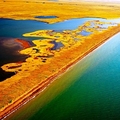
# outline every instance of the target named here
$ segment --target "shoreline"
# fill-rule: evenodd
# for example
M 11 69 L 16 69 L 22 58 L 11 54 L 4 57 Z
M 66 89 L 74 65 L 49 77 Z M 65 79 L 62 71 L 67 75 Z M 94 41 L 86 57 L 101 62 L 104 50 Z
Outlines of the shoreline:
M 15 42 L 18 42 L 24 49 L 28 48 L 32 46 L 29 41 L 22 40 L 22 39 L 17 38 L 16 37 Z
M 15 101 L 11 104 L 10 104 L 5 108 L 1 111 L 0 115 L 0 119 L 4 119 L 11 114 L 21 107 L 35 97 L 45 89 L 57 78 L 69 70 L 69 68 L 74 67 L 75 63 L 76 64 L 82 59 L 88 55 L 97 48 L 99 47 L 106 42 L 110 38 L 119 33 L 120 30 L 119 26 L 114 30 L 113 28 L 114 32 L 111 29 L 110 31 L 108 30 L 109 33 L 111 31 L 112 34 L 105 36 L 106 37 L 101 39 L 103 40 L 97 42 L 96 44 L 91 46 L 89 49 L 79 56 L 71 61 L 65 66 L 64 66 L 58 71 L 47 78 L 40 83 L 29 91 L 20 97 Z M 76 45 L 75 47 L 77 48 Z M 117 29 L 118 27 L 119 29 Z

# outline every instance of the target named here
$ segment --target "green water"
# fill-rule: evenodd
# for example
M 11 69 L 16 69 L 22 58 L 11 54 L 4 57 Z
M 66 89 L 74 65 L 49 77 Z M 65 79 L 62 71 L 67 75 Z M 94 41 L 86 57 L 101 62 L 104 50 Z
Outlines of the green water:
M 83 59 L 63 75 L 52 83 L 47 89 L 34 99 L 17 111 L 7 118 L 9 120 L 119 120 L 120 118 L 120 63 L 120 33 L 113 37 L 103 45 L 91 53 Z

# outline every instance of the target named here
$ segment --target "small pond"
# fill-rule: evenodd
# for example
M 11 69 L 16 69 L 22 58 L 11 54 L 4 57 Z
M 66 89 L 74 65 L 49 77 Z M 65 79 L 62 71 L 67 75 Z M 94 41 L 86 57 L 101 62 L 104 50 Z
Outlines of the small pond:
M 63 46 L 62 42 L 51 41 L 53 42 L 50 42 L 54 44 L 54 47 L 50 49 L 52 50 L 56 50 L 62 48 L 64 45 Z
M 90 36 L 88 35 L 92 34 L 92 32 L 88 32 L 84 30 L 79 33 L 83 36 Z

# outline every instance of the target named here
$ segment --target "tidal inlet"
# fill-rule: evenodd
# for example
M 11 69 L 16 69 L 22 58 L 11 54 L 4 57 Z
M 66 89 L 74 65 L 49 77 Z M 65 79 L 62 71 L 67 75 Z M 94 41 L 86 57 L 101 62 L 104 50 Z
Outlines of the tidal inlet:
M 1 0 L 0 3 L 0 120 L 119 120 L 120 118 L 120 51 L 120 0 L 104 0 L 106 1 L 98 0 L 25 0 Z

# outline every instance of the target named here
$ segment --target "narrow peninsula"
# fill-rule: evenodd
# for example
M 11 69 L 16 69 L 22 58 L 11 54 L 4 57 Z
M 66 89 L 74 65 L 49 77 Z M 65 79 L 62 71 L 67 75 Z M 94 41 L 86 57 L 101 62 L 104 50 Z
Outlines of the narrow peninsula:
M 111 37 L 120 32 L 120 24 L 113 22 L 107 21 L 93 20 L 89 20 L 80 25 L 76 29 L 72 30 L 64 30 L 60 31 L 52 30 L 39 30 L 26 33 L 23 34 L 24 37 L 35 37 L 36 39 L 32 41 L 32 47 L 29 42 L 25 42 L 24 40 L 20 39 L 14 40 L 20 44 L 24 49 L 17 51 L 22 55 L 27 55 L 26 59 L 23 61 L 8 63 L 1 66 L 1 69 L 7 72 L 13 72 L 16 74 L 9 78 L 4 81 L 0 82 L 0 119 L 2 119 L 18 109 L 41 92 L 49 85 L 58 77 L 65 72 L 71 67 L 87 55 L 105 42 Z M 24 0 L 19 3 L 12 1 L 13 2 L 8 1 L 4 1 L 0 2 L 0 7 L 3 9 L 0 13 L 0 18 L 10 18 L 18 20 L 18 19 L 43 21 L 47 23 L 54 23 L 66 20 L 73 18 L 94 17 L 94 16 L 104 18 L 116 18 L 120 16 L 120 12 L 118 7 L 112 8 L 119 5 L 115 4 L 112 6 L 109 4 L 105 6 L 104 3 L 97 3 L 81 2 L 81 5 L 78 1 L 76 4 L 73 2 L 69 3 L 65 2 L 39 2 L 36 0 L 36 2 L 30 1 L 29 3 L 24 1 Z M 53 16 L 53 12 L 56 17 L 51 19 L 47 18 L 43 19 L 35 16 L 42 16 L 46 15 Z M 107 15 L 109 10 L 112 14 Z M 43 37 L 43 39 L 39 39 L 39 37 Z M 40 8 L 40 10 L 37 9 Z

